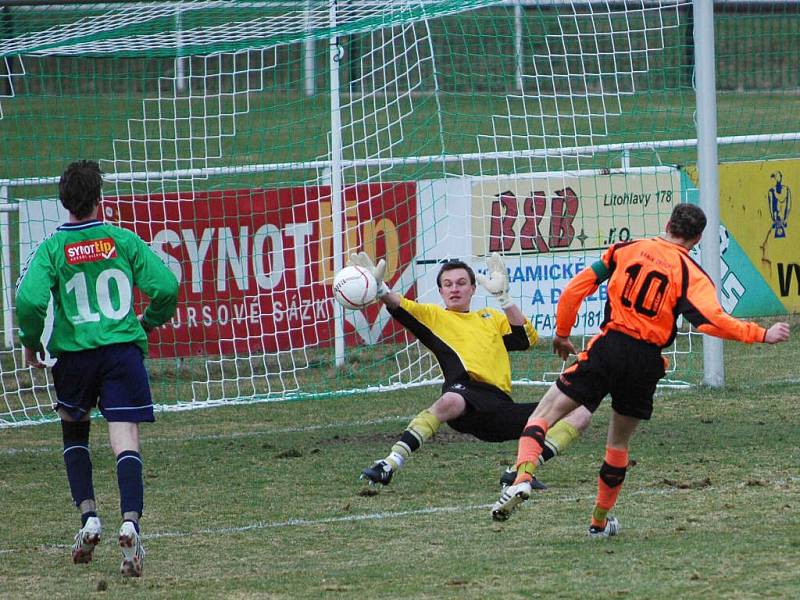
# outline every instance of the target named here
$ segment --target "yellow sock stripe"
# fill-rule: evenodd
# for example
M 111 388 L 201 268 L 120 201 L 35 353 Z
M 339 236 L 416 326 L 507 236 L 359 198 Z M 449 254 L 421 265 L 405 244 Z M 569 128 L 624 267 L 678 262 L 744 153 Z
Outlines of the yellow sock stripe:
M 518 467 L 517 472 L 517 476 L 515 480 L 514 484 L 517 484 L 527 480 L 528 481 L 532 480 L 533 475 L 536 469 L 536 464 L 532 462 L 522 462 Z
M 442 423 L 428 410 L 423 410 L 412 420 L 408 427 L 408 431 L 418 439 L 421 445 L 435 434 L 441 426 Z
M 603 526 L 606 522 L 609 509 L 604 509 L 596 505 L 594 508 L 592 515 L 592 523 L 598 526 Z
M 560 420 L 548 431 L 545 442 L 553 451 L 555 456 L 562 453 L 580 436 L 580 432 L 571 424 L 568 421 Z
M 416 439 L 420 446 L 424 443 L 425 439 L 420 432 L 411 426 L 409 426 L 408 432 Z
M 398 441 L 392 446 L 391 451 L 397 453 L 405 458 L 409 458 L 411 454 L 411 450 L 408 445 L 401 441 Z

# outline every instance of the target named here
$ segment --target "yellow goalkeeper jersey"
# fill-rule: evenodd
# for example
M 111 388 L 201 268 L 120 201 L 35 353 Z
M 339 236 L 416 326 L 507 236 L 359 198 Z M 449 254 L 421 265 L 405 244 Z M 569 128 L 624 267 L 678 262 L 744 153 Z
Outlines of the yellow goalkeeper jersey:
M 420 340 L 435 356 L 442 370 L 446 384 L 469 380 L 490 384 L 509 394 L 511 390 L 511 369 L 508 351 L 526 350 L 536 343 L 538 335 L 527 318 L 524 325 L 514 326 L 510 325 L 504 313 L 489 307 L 464 313 L 448 310 L 439 305 L 418 303 L 403 296 L 399 308 L 389 310 L 390 314 Z

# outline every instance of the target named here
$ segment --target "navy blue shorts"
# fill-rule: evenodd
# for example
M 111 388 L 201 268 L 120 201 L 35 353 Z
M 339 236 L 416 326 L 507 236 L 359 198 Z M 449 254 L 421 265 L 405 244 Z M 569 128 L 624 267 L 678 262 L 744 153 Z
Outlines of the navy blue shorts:
M 665 364 L 659 347 L 613 330 L 609 330 L 592 338 L 586 350 L 580 353 L 577 361 L 564 371 L 556 382 L 559 390 L 594 413 L 605 396 L 611 394 L 613 410 L 622 415 L 644 420 L 650 419 L 653 411 L 653 398 L 658 381 L 665 375 Z
M 75 420 L 81 420 L 96 405 L 108 422 L 154 422 L 154 416 L 150 387 L 141 349 L 132 342 L 105 346 L 89 350 L 61 353 L 52 369 L 57 399 L 56 408 L 62 408 Z
M 467 410 L 463 415 L 446 422 L 450 427 L 459 432 L 471 435 L 485 442 L 500 442 L 519 439 L 527 422 L 538 403 L 515 403 L 508 394 L 493 386 L 471 381 L 443 385 L 442 393 L 451 392 L 461 395 L 466 402 Z

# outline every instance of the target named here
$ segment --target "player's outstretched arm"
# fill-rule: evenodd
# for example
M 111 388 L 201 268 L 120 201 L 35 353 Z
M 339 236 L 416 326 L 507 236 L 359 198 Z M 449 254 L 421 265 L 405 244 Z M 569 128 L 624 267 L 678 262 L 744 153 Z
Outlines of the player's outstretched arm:
M 764 340 L 765 343 L 772 344 L 788 341 L 790 334 L 790 327 L 788 323 L 784 322 L 779 322 L 768 328 Z
M 391 291 L 388 286 L 384 281 L 384 277 L 386 266 L 385 259 L 380 259 L 376 265 L 366 252 L 362 252 L 351 254 L 346 266 L 358 266 L 363 268 L 373 275 L 377 284 L 377 292 L 376 299 L 380 301 L 389 308 L 396 308 L 400 306 L 401 300 L 400 294 Z
M 774 324 L 767 330 L 759 324 L 734 317 L 726 313 L 718 300 L 716 289 L 708 276 L 692 261 L 686 260 L 686 264 L 689 277 L 686 295 L 679 302 L 677 309 L 701 333 L 725 339 L 734 340 L 746 343 L 766 343 L 773 344 L 786 341 L 789 335 L 789 324 L 784 322 Z

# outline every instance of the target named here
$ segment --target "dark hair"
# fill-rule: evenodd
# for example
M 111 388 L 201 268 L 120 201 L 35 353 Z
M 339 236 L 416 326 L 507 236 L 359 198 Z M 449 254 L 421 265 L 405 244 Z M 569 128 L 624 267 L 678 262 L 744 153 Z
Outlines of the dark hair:
M 701 208 L 692 204 L 677 204 L 673 210 L 666 228 L 668 233 L 683 240 L 693 240 L 702 234 L 707 222 L 705 214 Z
M 444 273 L 452 270 L 463 269 L 467 271 L 469 276 L 471 285 L 476 285 L 476 280 L 474 272 L 472 268 L 460 259 L 451 259 L 444 262 L 437 276 L 437 286 L 441 289 L 441 279 Z
M 80 219 L 89 216 L 101 200 L 102 173 L 97 162 L 84 160 L 70 164 L 61 177 L 59 184 L 59 197 L 62 204 L 71 214 Z

